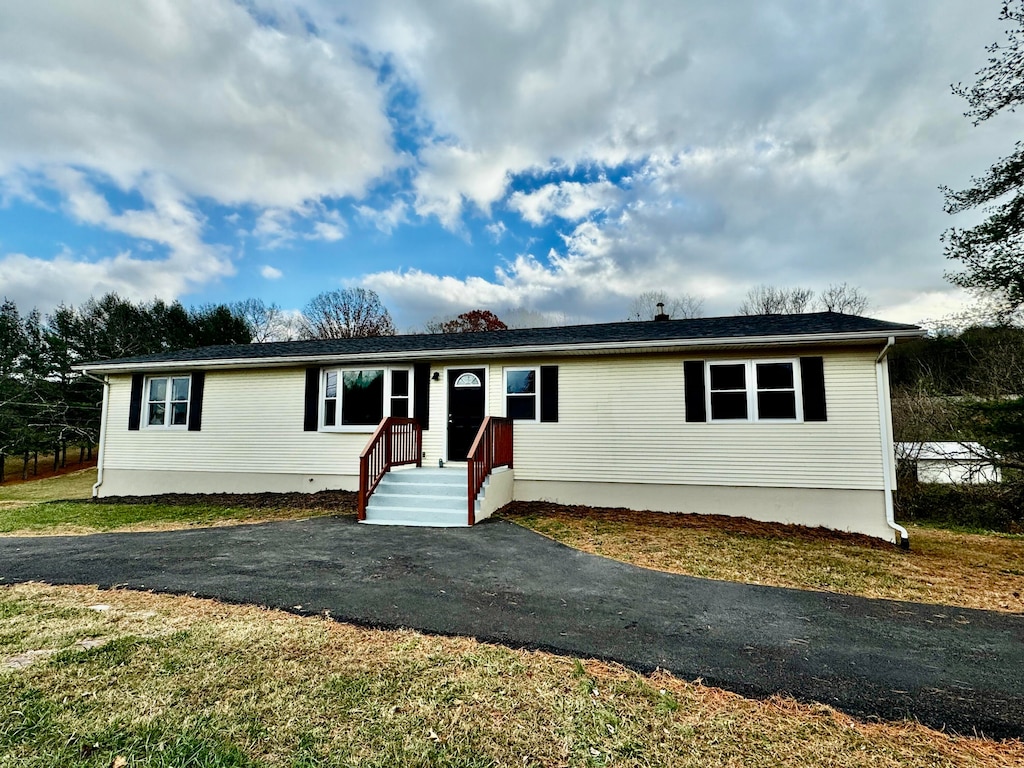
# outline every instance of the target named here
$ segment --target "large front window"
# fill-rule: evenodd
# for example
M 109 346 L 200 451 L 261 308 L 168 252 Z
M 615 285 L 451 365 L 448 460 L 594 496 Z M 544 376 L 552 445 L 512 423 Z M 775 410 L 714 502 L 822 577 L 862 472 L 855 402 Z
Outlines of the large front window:
M 321 424 L 323 428 L 357 431 L 365 431 L 379 424 L 385 416 L 408 416 L 412 413 L 411 402 L 410 369 L 365 368 L 361 369 L 331 369 L 323 371 L 322 388 L 322 409 Z
M 708 362 L 708 410 L 711 421 L 795 421 L 802 418 L 800 395 L 798 383 L 798 368 L 795 360 Z
M 183 377 L 152 377 L 147 380 L 147 391 L 146 427 L 188 427 L 190 376 Z

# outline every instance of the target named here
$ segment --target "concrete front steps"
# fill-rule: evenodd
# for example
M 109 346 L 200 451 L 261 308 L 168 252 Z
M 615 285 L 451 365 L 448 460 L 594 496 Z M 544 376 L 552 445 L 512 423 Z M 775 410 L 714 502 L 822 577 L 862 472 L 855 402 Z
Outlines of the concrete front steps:
M 379 525 L 396 525 L 442 527 L 468 527 L 467 471 L 464 466 L 459 468 L 405 468 L 392 470 L 384 476 L 369 500 L 364 523 Z

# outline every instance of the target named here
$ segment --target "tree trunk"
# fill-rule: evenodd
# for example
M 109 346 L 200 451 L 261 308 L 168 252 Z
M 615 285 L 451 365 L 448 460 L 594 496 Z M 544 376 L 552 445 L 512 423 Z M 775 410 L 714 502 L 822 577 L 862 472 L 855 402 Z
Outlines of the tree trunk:
M 4 483 L 5 477 L 5 466 L 6 454 L 0 451 L 0 484 Z
M 79 444 L 79 453 L 78 464 L 81 465 L 84 459 L 84 453 L 85 449 L 83 445 Z
M 54 447 L 53 464 L 53 472 L 56 473 L 59 468 L 60 449 L 60 445 L 58 444 Z
M 22 480 L 28 480 L 28 467 L 30 456 L 29 451 L 26 451 L 23 456 Z
M 90 462 L 93 457 L 93 445 L 90 440 L 87 444 L 87 458 Z
M 37 450 L 33 454 L 33 476 L 38 476 L 38 461 L 39 455 Z
M 61 468 L 65 468 L 67 464 L 67 440 L 62 440 L 60 445 L 61 459 L 60 464 Z

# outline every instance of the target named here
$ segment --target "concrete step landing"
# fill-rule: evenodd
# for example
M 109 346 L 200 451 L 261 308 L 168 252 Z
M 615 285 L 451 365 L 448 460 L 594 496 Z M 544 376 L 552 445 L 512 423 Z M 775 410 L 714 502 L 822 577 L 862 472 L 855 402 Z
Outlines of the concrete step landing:
M 467 475 L 465 467 L 454 469 L 430 468 L 415 468 L 395 469 L 385 475 L 370 498 L 364 523 L 375 525 L 394 525 L 444 527 L 468 527 L 467 484 Z

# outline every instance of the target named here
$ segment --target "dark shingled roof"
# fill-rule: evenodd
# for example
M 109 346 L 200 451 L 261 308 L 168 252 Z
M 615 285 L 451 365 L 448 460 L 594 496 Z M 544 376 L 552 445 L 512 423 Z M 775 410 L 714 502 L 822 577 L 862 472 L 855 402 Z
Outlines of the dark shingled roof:
M 873 335 L 906 334 L 921 330 L 917 326 L 887 322 L 858 316 L 824 312 L 789 315 L 738 316 L 660 321 L 627 322 L 466 333 L 401 335 L 352 339 L 333 339 L 212 346 L 81 364 L 83 368 L 103 368 L 139 363 L 198 363 L 228 360 L 268 360 L 277 358 L 351 356 L 397 353 L 432 356 L 448 351 L 497 350 L 508 348 L 605 344 L 630 344 L 646 342 L 733 340 L 745 338 L 820 335 Z

